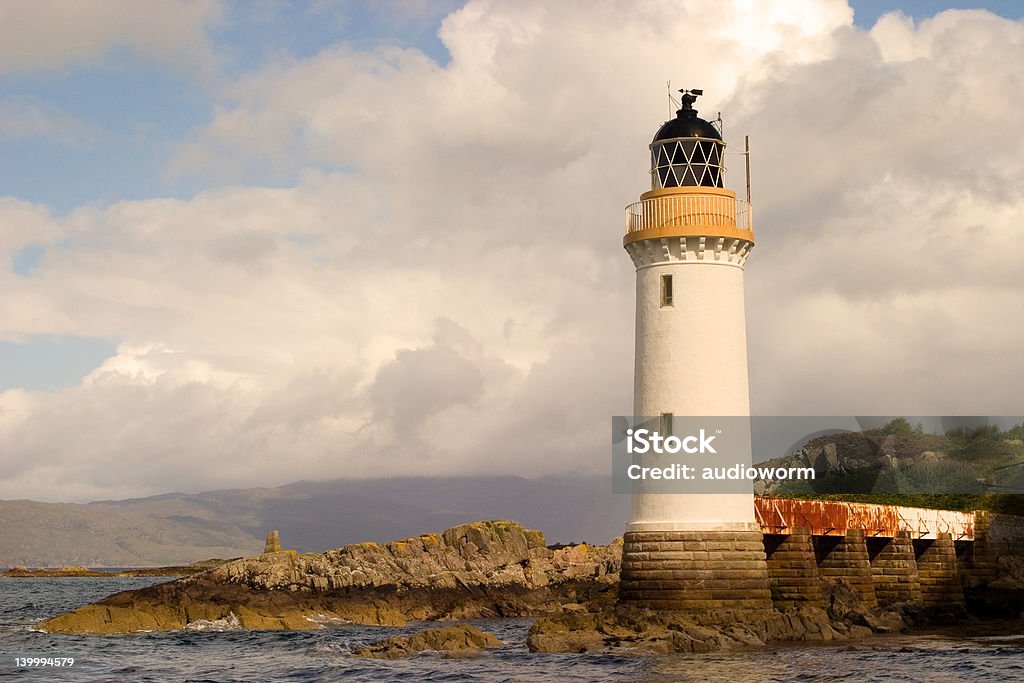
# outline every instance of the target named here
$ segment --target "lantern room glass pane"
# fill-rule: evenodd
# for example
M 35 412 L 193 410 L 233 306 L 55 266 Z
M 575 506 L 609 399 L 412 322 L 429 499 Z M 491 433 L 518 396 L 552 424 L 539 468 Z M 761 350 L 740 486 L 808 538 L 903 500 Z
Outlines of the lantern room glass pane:
M 669 182 L 673 179 L 670 178 L 670 167 L 665 166 L 658 169 L 658 177 L 660 181 L 662 187 L 670 187 L 675 186 L 675 182 Z
M 699 142 L 695 147 L 693 156 L 691 158 L 691 163 L 706 163 L 708 160 L 707 148 L 711 143 Z
M 722 151 L 725 144 L 717 141 L 694 138 L 680 138 L 652 143 L 652 186 L 656 188 L 690 186 L 723 187 Z

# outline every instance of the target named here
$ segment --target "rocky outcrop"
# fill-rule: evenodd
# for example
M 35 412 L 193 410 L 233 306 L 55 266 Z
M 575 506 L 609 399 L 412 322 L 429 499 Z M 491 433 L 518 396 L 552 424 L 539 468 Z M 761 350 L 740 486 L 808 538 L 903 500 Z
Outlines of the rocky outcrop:
M 310 629 L 332 620 L 374 625 L 402 625 L 408 620 L 459 620 L 476 617 L 529 616 L 581 609 L 579 603 L 590 605 L 611 604 L 615 598 L 621 554 L 621 541 L 605 546 L 580 545 L 553 550 L 546 547 L 543 535 L 512 522 L 496 521 L 459 525 L 440 534 L 427 534 L 385 544 L 361 543 L 318 554 L 297 554 L 290 550 L 236 560 L 194 576 L 137 590 L 123 592 L 40 623 L 41 630 L 66 633 L 114 633 L 144 630 L 158 631 L 184 628 L 188 623 L 236 618 L 243 629 Z
M 891 633 L 903 631 L 909 622 L 913 622 L 918 616 L 918 612 L 906 605 L 892 608 L 878 608 L 875 601 L 865 602 L 863 591 L 854 583 L 844 578 L 831 578 L 822 581 L 820 588 L 827 616 L 835 629 L 842 633 L 857 634 L 863 627 L 867 632 L 884 633 Z
M 832 641 L 867 636 L 874 632 L 883 633 L 899 632 L 905 628 L 905 618 L 900 612 L 866 607 L 860 592 L 845 579 L 822 581 L 822 598 L 827 610 L 816 607 L 797 607 L 784 610 L 748 610 L 654 611 L 620 604 L 589 613 L 562 613 L 539 619 L 529 631 L 527 645 L 531 651 L 550 652 L 623 652 L 635 654 L 701 653 L 778 641 Z
M 898 631 L 920 614 L 875 608 L 854 582 L 842 577 L 822 580 L 820 599 L 785 609 L 708 609 L 691 613 L 659 611 L 616 605 L 622 554 L 621 539 L 607 546 L 546 547 L 543 535 L 511 522 L 494 521 L 462 525 L 438 534 L 427 534 L 385 544 L 361 543 L 315 555 L 281 551 L 230 561 L 183 579 L 116 594 L 39 624 L 40 630 L 64 633 L 112 633 L 173 630 L 184 628 L 316 629 L 331 621 L 376 625 L 404 625 L 408 620 L 455 621 L 486 617 L 542 617 L 530 631 L 529 648 L 547 652 L 585 652 L 609 650 L 644 652 L 702 652 L 782 640 L 834 640 L 880 632 Z M 447 631 L 383 643 L 365 656 L 390 656 L 445 644 L 472 641 L 469 635 Z
M 672 611 L 657 611 L 620 605 L 594 613 L 553 615 L 537 621 L 529 632 L 527 644 L 531 651 L 548 652 L 598 652 L 619 651 L 633 654 L 700 653 L 783 640 L 811 640 L 828 641 L 845 638 L 845 634 L 834 629 L 824 610 L 809 608 L 780 612 L 772 610 L 730 611 L 695 613 Z
M 391 659 L 405 657 L 417 652 L 428 651 L 438 651 L 448 653 L 478 652 L 483 649 L 501 647 L 503 643 L 491 634 L 467 624 L 431 628 L 408 636 L 390 638 L 353 652 L 354 655 L 368 658 Z

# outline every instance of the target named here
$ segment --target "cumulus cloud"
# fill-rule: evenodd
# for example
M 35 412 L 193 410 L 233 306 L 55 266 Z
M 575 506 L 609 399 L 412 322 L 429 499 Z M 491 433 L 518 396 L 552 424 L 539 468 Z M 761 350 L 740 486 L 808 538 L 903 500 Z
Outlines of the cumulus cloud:
M 65 2 L 61 0 L 7 0 L 0 4 L 0 73 L 19 73 L 90 64 L 107 57 L 116 49 L 127 49 L 139 56 L 176 68 L 209 68 L 213 61 L 213 51 L 205 30 L 220 18 L 221 10 L 216 0 L 152 0 L 142 3 L 131 0 L 103 0 L 99 2 Z
M 809 0 L 787 4 L 736 2 L 711 5 L 471 2 L 445 19 L 440 34 L 453 59 L 443 68 L 415 50 L 382 47 L 369 53 L 337 46 L 307 59 L 281 60 L 226 86 L 209 124 L 181 146 L 169 172 L 200 177 L 217 186 L 188 200 L 155 199 L 85 207 L 59 217 L 14 198 L 0 202 L 0 256 L 34 240 L 49 247 L 29 278 L 0 268 L 0 336 L 54 333 L 119 339 L 118 352 L 76 387 L 56 393 L 0 392 L 0 497 L 80 498 L 279 483 L 298 478 L 402 474 L 606 472 L 608 418 L 631 407 L 633 271 L 621 247 L 621 209 L 647 187 L 647 143 L 665 114 L 664 81 L 706 89 L 702 112 L 722 111 L 733 150 L 745 132 L 752 138 L 756 246 L 746 275 L 753 410 L 758 413 L 900 414 L 1019 413 L 1012 379 L 1021 377 L 1022 283 L 1012 245 L 1024 202 L 1019 190 L 1022 150 L 1011 99 L 1018 90 L 1023 26 L 983 12 L 947 12 L 918 25 L 899 15 L 885 15 L 870 32 L 854 28 L 845 2 Z M 276 189 L 251 185 L 253 168 L 294 181 Z M 741 157 L 731 156 L 728 185 L 742 187 Z
M 855 413 L 1018 414 L 1014 378 L 1024 370 L 1019 354 L 1023 284 L 1012 248 L 1024 199 L 1018 182 L 1024 143 L 1015 131 L 1014 101 L 1021 79 L 1013 65 L 1024 52 L 1024 26 L 984 12 L 948 11 L 917 26 L 900 14 L 885 15 L 870 32 L 842 31 L 834 36 L 840 47 L 829 59 L 777 68 L 773 75 L 737 89 L 729 103 L 754 140 L 754 194 L 763 246 L 751 261 L 748 287 L 754 405 L 764 412 L 837 411 Z M 777 377 L 779 367 L 793 374 L 788 382 Z

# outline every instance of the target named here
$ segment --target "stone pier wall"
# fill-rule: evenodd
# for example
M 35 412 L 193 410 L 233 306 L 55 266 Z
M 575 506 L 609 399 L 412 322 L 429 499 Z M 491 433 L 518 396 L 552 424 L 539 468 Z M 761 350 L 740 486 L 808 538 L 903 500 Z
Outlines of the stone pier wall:
M 819 536 L 814 538 L 814 543 L 819 575 L 822 579 L 839 578 L 847 580 L 855 590 L 859 592 L 864 606 L 870 608 L 877 606 L 872 571 L 863 530 L 849 529 L 844 536 Z
M 975 541 L 957 543 L 958 561 L 967 604 L 971 611 L 981 614 L 1013 618 L 1024 611 L 1024 518 L 1003 514 L 977 511 L 975 515 Z
M 920 604 L 922 600 L 922 593 L 913 543 L 908 532 L 900 532 L 893 538 L 874 538 L 866 540 L 871 566 L 876 597 L 879 605 L 885 607 L 900 603 Z
M 956 538 L 950 533 L 913 527 L 903 519 L 910 531 L 891 530 L 891 526 L 873 526 L 870 537 L 862 530 L 850 527 L 844 535 L 834 535 L 838 520 L 822 517 L 814 528 L 782 526 L 773 518 L 761 525 L 777 533 L 710 531 L 629 532 L 625 535 L 619 595 L 620 602 L 657 609 L 680 610 L 758 609 L 824 606 L 823 587 L 831 579 L 843 579 L 860 594 L 864 607 L 888 607 L 899 604 L 919 605 L 942 614 L 967 608 L 980 615 L 1017 616 L 1024 608 L 1024 518 L 976 511 L 967 522 L 962 520 Z M 865 514 L 867 522 L 877 519 Z
M 656 609 L 675 610 L 742 609 L 769 609 L 772 605 L 762 533 L 757 531 L 672 531 L 668 532 L 627 532 L 624 537 L 623 558 L 619 590 L 619 602 Z
M 949 533 L 939 533 L 934 540 L 913 540 L 922 596 L 922 604 L 926 607 L 947 607 L 951 606 L 963 608 L 965 604 L 964 594 L 960 578 L 954 541 Z
M 1024 518 L 1015 516 L 981 511 L 976 511 L 975 516 L 975 538 L 973 542 L 961 544 L 958 550 L 960 567 L 965 579 L 965 585 L 971 587 L 983 587 L 999 579 L 1014 558 L 1024 557 Z
M 802 606 L 825 607 L 810 529 L 804 528 L 797 528 L 787 535 L 765 534 L 764 541 L 772 602 L 777 609 Z

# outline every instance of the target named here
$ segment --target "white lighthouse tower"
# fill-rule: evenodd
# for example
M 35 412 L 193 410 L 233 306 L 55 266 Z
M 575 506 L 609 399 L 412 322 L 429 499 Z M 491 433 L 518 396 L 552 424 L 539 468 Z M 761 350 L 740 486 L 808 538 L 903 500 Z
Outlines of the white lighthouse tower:
M 718 130 L 692 107 L 701 90 L 684 90 L 678 115 L 659 128 L 651 144 L 651 189 L 626 208 L 627 228 L 623 243 L 636 269 L 636 323 L 634 416 L 660 417 L 661 430 L 670 429 L 674 418 L 710 416 L 749 416 L 749 398 L 744 303 L 744 265 L 754 244 L 750 206 L 723 186 L 725 144 Z M 625 536 L 620 601 L 663 609 L 766 608 L 771 606 L 762 534 L 756 522 L 752 490 L 729 493 L 633 493 L 631 518 Z

